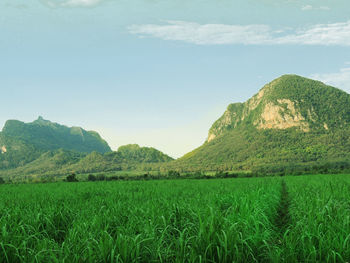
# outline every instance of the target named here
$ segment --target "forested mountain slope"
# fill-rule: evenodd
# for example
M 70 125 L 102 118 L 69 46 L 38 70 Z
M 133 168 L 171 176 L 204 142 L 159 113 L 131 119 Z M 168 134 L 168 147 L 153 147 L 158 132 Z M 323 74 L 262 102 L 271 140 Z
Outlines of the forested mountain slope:
M 339 89 L 326 85 L 321 82 L 294 75 L 284 75 L 263 87 L 255 96 L 243 103 L 236 103 L 229 105 L 223 115 L 210 128 L 206 142 L 200 147 L 182 157 L 169 165 L 167 169 L 192 170 L 234 170 L 239 169 L 252 170 L 260 167 L 273 169 L 280 167 L 307 166 L 320 165 L 331 162 L 342 163 L 350 160 L 350 95 Z

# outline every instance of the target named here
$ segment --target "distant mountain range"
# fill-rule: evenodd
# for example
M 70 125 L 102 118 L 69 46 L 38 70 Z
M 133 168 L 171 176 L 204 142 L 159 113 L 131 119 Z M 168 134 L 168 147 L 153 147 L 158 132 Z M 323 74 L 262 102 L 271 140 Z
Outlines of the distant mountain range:
M 267 84 L 255 95 L 244 103 L 234 103 L 229 105 L 224 113 L 210 128 L 207 139 L 202 146 L 176 160 L 153 148 L 130 145 L 120 147 L 117 152 L 112 152 L 107 143 L 95 132 L 87 131 L 78 127 L 71 128 L 39 118 L 31 124 L 13 120 L 7 121 L 0 135 L 0 175 L 18 178 L 22 176 L 43 174 L 51 176 L 73 173 L 90 173 L 125 170 L 156 170 L 164 172 L 174 170 L 182 172 L 189 171 L 254 171 L 258 173 L 274 173 L 283 171 L 288 173 L 303 172 L 320 168 L 327 172 L 336 169 L 350 169 L 350 95 L 343 91 L 317 81 L 294 75 L 285 75 Z
M 113 152 L 105 140 L 103 140 L 97 132 L 91 131 L 87 131 L 79 127 L 69 127 L 45 120 L 40 117 L 32 123 L 26 123 L 15 120 L 11 120 L 7 121 L 0 135 L 0 176 L 18 177 L 30 175 L 34 176 L 43 174 L 50 175 L 63 175 L 69 173 L 84 173 L 91 172 L 136 169 L 139 165 L 171 161 L 172 158 L 153 148 L 145 147 L 141 147 L 135 144 L 120 147 L 117 152 Z

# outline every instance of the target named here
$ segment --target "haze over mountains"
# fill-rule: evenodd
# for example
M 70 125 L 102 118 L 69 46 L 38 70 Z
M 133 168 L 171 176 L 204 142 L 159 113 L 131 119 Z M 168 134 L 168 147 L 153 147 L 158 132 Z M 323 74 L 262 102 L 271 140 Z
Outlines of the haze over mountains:
M 108 171 L 133 170 L 154 170 L 163 171 L 176 170 L 180 171 L 215 170 L 229 171 L 236 170 L 265 170 L 271 172 L 278 171 L 282 168 L 292 170 L 305 169 L 318 166 L 337 167 L 348 167 L 350 158 L 350 95 L 345 92 L 317 81 L 294 75 L 285 75 L 267 84 L 254 96 L 246 102 L 230 104 L 225 112 L 210 128 L 206 142 L 200 147 L 180 158 L 175 160 L 155 149 L 134 145 L 122 146 L 114 153 L 97 132 L 86 131 L 78 127 L 71 128 L 45 120 L 41 117 L 30 124 L 12 120 L 7 122 L 0 135 L 0 145 L 2 154 L 0 154 L 0 174 L 11 176 L 31 175 L 36 174 L 63 175 L 73 171 L 77 173 L 90 173 Z

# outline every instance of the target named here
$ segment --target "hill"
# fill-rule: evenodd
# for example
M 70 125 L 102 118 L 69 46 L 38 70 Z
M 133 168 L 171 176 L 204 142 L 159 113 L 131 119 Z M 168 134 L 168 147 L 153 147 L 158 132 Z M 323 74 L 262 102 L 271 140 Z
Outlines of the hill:
M 143 169 L 143 166 L 151 167 L 151 164 L 159 164 L 171 161 L 174 159 L 156 149 L 149 147 L 141 147 L 136 144 L 131 144 L 119 147 L 117 151 L 104 154 L 104 155 L 94 152 L 88 155 L 77 163 L 69 167 L 67 167 L 68 171 L 73 171 L 77 173 L 86 173 L 106 171 L 132 170 Z
M 106 141 L 103 140 L 97 132 L 91 131 L 87 131 L 79 127 L 69 127 L 45 120 L 41 116 L 38 119 L 30 123 L 26 123 L 16 120 L 11 120 L 7 121 L 0 135 L 0 146 L 1 150 L 0 159 L 0 169 L 6 169 L 21 166 L 36 159 L 45 152 L 61 149 L 85 153 L 96 151 L 101 153 L 112 152 Z
M 97 132 L 91 131 L 87 131 L 79 127 L 69 127 L 45 120 L 41 116 L 38 119 L 31 123 L 26 123 L 15 120 L 11 120 L 7 121 L 2 131 L 2 135 L 8 136 L 14 139 L 20 140 L 30 144 L 41 150 L 54 150 L 62 148 L 62 149 L 71 150 L 82 152 L 89 152 L 96 151 L 101 153 L 110 152 L 111 150 L 106 141 L 103 140 Z
M 243 103 L 236 103 L 229 105 L 224 113 L 212 126 L 209 131 L 207 140 L 203 145 L 169 165 L 167 169 L 188 170 L 261 170 L 269 171 L 309 169 L 304 167 L 309 167 L 329 165 L 347 165 L 350 157 L 350 95 L 339 89 L 326 85 L 321 82 L 294 75 L 285 75 L 264 86 L 255 96 Z
M 97 152 L 93 152 L 89 154 L 65 150 L 61 149 L 52 151 L 45 152 L 39 157 L 33 161 L 22 166 L 14 169 L 5 170 L 0 173 L 0 176 L 11 178 L 12 181 L 20 181 L 24 179 L 31 178 L 31 179 L 44 176 L 47 178 L 65 176 L 72 173 L 80 174 L 89 173 L 117 171 L 138 170 L 150 169 L 154 165 L 158 166 L 159 164 L 173 160 L 172 158 L 153 148 L 147 147 L 141 147 L 135 144 L 118 147 L 118 151 L 102 154 Z

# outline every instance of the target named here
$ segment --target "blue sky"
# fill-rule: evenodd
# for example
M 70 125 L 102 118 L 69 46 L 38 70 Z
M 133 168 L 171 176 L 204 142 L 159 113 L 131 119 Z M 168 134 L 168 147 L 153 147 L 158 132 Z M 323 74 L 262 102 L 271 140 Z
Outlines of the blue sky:
M 346 0 L 319 0 L 315 1 L 293 0 L 217 0 L 213 1 L 185 0 L 1 0 L 0 5 L 0 127 L 8 119 L 17 119 L 29 122 L 41 115 L 46 119 L 72 126 L 78 126 L 97 131 L 105 138 L 113 149 L 125 144 L 134 143 L 157 148 L 174 157 L 179 157 L 202 144 L 212 123 L 222 114 L 229 103 L 244 101 L 253 95 L 266 83 L 283 74 L 292 73 L 321 80 L 350 92 L 350 2 Z

